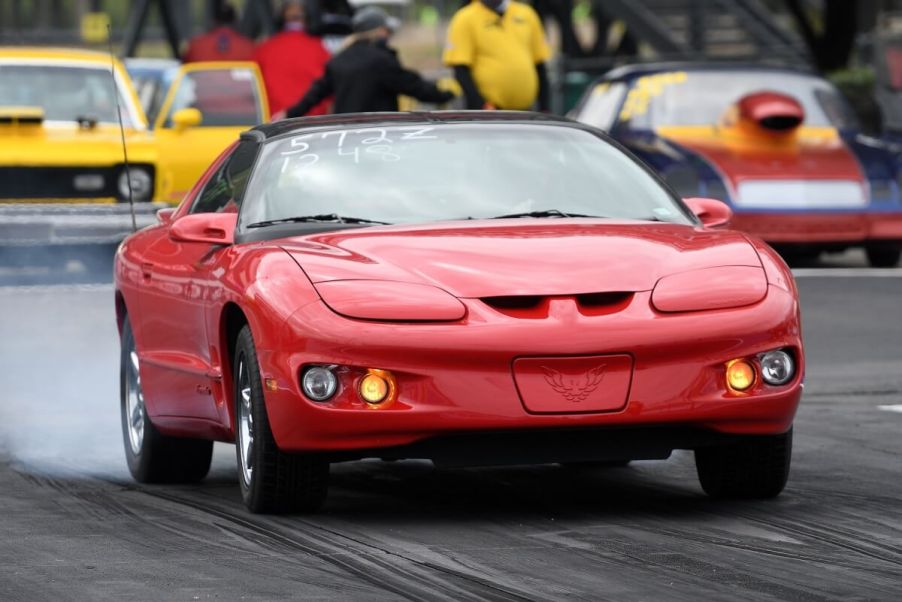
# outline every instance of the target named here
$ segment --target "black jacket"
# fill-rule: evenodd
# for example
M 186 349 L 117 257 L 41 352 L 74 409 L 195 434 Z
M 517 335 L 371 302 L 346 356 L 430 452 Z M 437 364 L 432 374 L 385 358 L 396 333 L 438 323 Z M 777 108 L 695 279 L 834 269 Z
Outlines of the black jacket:
M 288 117 L 302 116 L 323 100 L 334 94 L 333 113 L 399 111 L 397 95 L 403 94 L 425 102 L 443 103 L 453 99 L 453 94 L 441 90 L 412 71 L 404 69 L 397 58 L 396 52 L 383 43 L 360 40 L 356 42 L 335 56 L 327 63 L 324 75 L 313 83 L 303 98 L 285 112 Z

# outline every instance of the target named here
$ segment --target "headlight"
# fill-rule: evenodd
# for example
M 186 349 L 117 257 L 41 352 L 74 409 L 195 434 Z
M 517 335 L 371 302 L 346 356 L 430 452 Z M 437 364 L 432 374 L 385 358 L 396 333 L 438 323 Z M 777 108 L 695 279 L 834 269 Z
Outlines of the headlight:
M 117 181 L 117 188 L 120 198 L 127 202 L 129 198 L 129 175 L 130 175 L 132 195 L 133 200 L 137 202 L 150 201 L 153 191 L 153 177 L 150 171 L 146 167 L 131 166 L 127 171 L 124 167 L 121 171 Z
M 334 395 L 337 389 L 338 383 L 337 378 L 330 368 L 323 366 L 313 366 L 307 368 L 302 375 L 301 383 L 304 394 L 313 401 L 325 401 Z
M 397 394 L 397 385 L 394 377 L 389 371 L 374 369 L 369 369 L 366 375 L 360 380 L 358 390 L 360 396 L 364 401 L 373 406 L 394 401 Z
M 728 388 L 734 391 L 741 392 L 750 388 L 755 382 L 755 370 L 753 366 L 749 361 L 742 359 L 738 359 L 730 361 L 726 365 L 726 377 Z
M 665 276 L 657 282 L 652 292 L 652 305 L 658 312 L 684 312 L 734 308 L 754 304 L 765 298 L 768 284 L 764 271 L 758 267 L 736 265 L 705 268 Z
M 435 322 L 460 320 L 466 315 L 466 308 L 458 299 L 441 289 L 429 285 L 389 281 L 365 280 L 339 280 L 317 283 L 315 286 L 322 299 L 331 310 L 346 317 L 365 320 Z
M 768 384 L 776 386 L 783 385 L 790 381 L 794 375 L 795 366 L 791 355 L 781 349 L 760 354 L 759 359 L 761 366 L 761 375 L 764 381 Z

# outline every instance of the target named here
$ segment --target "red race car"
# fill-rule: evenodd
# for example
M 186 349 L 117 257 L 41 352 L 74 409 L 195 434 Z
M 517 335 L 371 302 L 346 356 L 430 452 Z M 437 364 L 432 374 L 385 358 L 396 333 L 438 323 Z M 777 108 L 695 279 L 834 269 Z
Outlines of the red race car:
M 717 200 L 677 198 L 653 173 L 600 131 L 568 120 L 524 113 L 361 114 L 290 120 L 251 129 L 219 157 L 177 209 L 161 211 L 160 224 L 135 233 L 122 244 L 116 258 L 116 308 L 122 343 L 121 402 L 124 442 L 129 468 L 139 482 L 200 481 L 209 469 L 213 441 L 236 442 L 240 492 L 253 512 L 311 511 L 324 503 L 330 463 L 367 457 L 431 459 L 439 465 L 617 462 L 668 457 L 673 449 L 694 449 L 701 485 L 716 497 L 771 497 L 783 490 L 790 465 L 792 424 L 802 390 L 804 366 L 797 288 L 784 263 L 766 244 L 725 228 L 731 211 Z

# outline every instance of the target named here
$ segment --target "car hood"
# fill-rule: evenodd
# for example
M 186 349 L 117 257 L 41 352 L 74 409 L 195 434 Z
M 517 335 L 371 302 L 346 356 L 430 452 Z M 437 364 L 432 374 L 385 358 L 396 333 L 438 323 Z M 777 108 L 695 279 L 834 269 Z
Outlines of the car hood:
M 678 144 L 709 159 L 732 179 L 755 178 L 824 178 L 828 179 L 849 178 L 861 178 L 861 172 L 856 159 L 835 128 L 827 127 L 801 127 L 788 134 L 780 135 L 761 133 L 738 127 L 710 126 L 663 126 L 656 130 L 657 134 L 667 140 Z
M 342 280 L 383 280 L 435 285 L 460 298 L 518 295 L 567 295 L 600 292 L 634 292 L 651 290 L 662 276 L 724 265 L 762 267 L 756 251 L 741 234 L 730 231 L 711 231 L 684 225 L 641 222 L 617 222 L 605 220 L 520 219 L 491 222 L 451 222 L 413 226 L 368 227 L 285 239 L 279 243 L 300 265 L 314 284 Z
M 21 127 L 0 125 L 0 166 L 68 166 L 73 165 L 104 166 L 122 162 L 123 151 L 121 134 L 118 126 L 101 124 L 93 128 L 80 128 L 75 124 L 51 126 L 45 124 Z M 125 132 L 130 162 L 155 162 L 152 136 L 149 132 L 126 129 Z

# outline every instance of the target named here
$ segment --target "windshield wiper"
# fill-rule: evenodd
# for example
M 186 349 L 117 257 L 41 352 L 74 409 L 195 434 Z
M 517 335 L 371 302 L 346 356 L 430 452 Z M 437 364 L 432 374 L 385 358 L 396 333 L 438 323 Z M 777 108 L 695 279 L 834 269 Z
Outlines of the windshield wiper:
M 516 218 L 531 217 L 538 218 L 553 217 L 570 218 L 574 217 L 583 218 L 602 218 L 605 216 L 600 216 L 571 213 L 566 213 L 556 209 L 547 209 L 528 212 L 506 214 L 502 215 L 494 216 L 486 219 L 495 219 Z
M 260 221 L 248 225 L 247 228 L 260 228 L 279 224 L 294 223 L 313 223 L 332 222 L 350 224 L 366 224 L 389 225 L 391 223 L 370 219 L 333 214 L 323 214 L 303 216 L 297 216 L 278 219 Z

